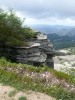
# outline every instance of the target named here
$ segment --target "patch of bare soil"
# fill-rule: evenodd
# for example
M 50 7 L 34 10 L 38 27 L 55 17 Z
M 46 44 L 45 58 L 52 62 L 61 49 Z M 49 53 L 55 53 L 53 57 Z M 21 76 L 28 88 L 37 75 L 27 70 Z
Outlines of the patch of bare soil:
M 20 96 L 21 98 L 22 96 L 27 98 L 27 100 L 56 100 L 56 99 L 49 96 L 45 94 L 37 92 L 30 91 L 26 92 L 19 91 L 18 90 L 15 95 L 9 96 L 9 95 L 12 91 L 16 91 L 15 89 L 9 86 L 5 86 L 1 84 L 0 85 L 0 100 L 19 100 Z
M 10 100 L 12 99 L 8 96 L 10 92 L 14 90 L 14 88 L 7 86 L 3 86 L 5 85 L 0 84 L 0 100 Z
M 56 99 L 49 96 L 45 94 L 37 92 L 32 92 L 26 93 L 20 92 L 15 95 L 14 100 L 18 100 L 19 97 L 24 96 L 28 99 L 26 100 L 56 100 Z

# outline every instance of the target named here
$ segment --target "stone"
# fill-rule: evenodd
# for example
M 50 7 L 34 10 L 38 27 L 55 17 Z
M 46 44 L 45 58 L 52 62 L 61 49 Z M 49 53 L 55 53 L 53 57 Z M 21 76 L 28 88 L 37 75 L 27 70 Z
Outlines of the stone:
M 31 64 L 36 66 L 40 66 L 45 64 L 46 65 L 50 67 L 54 67 L 54 63 L 53 59 L 54 53 L 53 45 L 51 43 L 47 38 L 47 35 L 44 34 L 40 32 L 35 33 L 37 34 L 36 37 L 36 39 L 31 40 L 33 39 L 29 40 L 28 39 L 29 45 L 28 47 L 17 47 L 15 48 L 17 52 L 16 59 L 17 62 L 22 63 Z
M 4 48 L 4 52 L 2 54 L 3 49 L 2 48 L 0 49 L 1 53 L 1 57 L 5 51 L 5 54 L 8 54 L 6 56 L 12 60 L 13 61 L 15 61 L 19 63 L 28 64 L 37 66 L 41 66 L 45 64 L 46 65 L 53 68 L 54 66 L 53 55 L 54 57 L 54 51 L 53 46 L 49 40 L 48 41 L 47 35 L 44 34 L 40 32 L 36 32 L 36 38 L 28 40 L 27 38 L 27 43 L 28 41 L 29 45 L 28 47 L 18 47 L 8 48 Z

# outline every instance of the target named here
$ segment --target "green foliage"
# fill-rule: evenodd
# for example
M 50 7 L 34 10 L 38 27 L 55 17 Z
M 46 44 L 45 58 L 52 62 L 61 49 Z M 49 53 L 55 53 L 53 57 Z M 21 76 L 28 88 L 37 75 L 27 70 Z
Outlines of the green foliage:
M 13 90 L 15 91 L 12 91 L 9 93 L 9 97 L 12 97 L 16 95 L 17 91 Z
M 74 100 L 75 98 L 75 96 L 71 93 L 65 90 L 59 86 L 54 86 L 56 87 L 53 87 L 51 91 L 52 91 L 52 96 L 54 92 L 54 96 L 56 97 L 56 100 Z
M 27 100 L 26 97 L 22 96 L 18 99 L 21 100 Z
M 63 79 L 64 79 L 69 82 L 71 83 L 69 84 L 74 84 L 75 86 L 75 73 L 74 75 L 75 71 L 73 70 L 72 69 L 69 73 L 69 75 L 62 72 L 59 72 L 44 66 L 45 67 L 38 67 L 38 68 L 34 66 L 30 66 L 25 64 L 22 64 L 12 63 L 8 61 L 4 58 L 0 59 L 0 82 L 6 84 L 4 85 L 9 85 L 14 87 L 19 90 L 24 90 L 22 91 L 27 90 L 31 90 L 41 92 L 43 92 L 49 95 L 53 96 L 58 100 L 75 100 L 75 94 L 72 93 L 66 90 L 59 85 L 52 86 L 44 85 L 44 84 L 43 80 L 39 79 L 36 79 L 35 77 L 34 81 L 28 76 L 22 75 L 18 73 L 17 74 L 14 70 L 14 72 L 5 70 L 7 68 L 5 67 L 14 68 L 24 68 L 28 73 L 28 71 L 31 72 L 36 72 L 38 73 L 47 71 L 47 72 L 49 71 L 55 75 L 55 77 L 57 77 L 62 80 Z M 10 93 L 10 96 L 14 95 L 14 93 Z
M 69 75 L 63 72 L 60 72 L 53 69 L 50 69 L 50 68 L 46 66 L 42 67 L 37 67 L 30 65 L 24 64 L 18 63 L 20 64 L 16 63 L 12 63 L 9 61 L 7 61 L 3 56 L 0 60 L 0 67 L 4 68 L 8 67 L 13 68 L 23 68 L 29 72 L 37 72 L 38 73 L 47 71 L 53 73 L 56 77 L 60 79 L 64 79 L 69 82 L 74 84 L 75 86 L 75 73 L 74 75 L 75 71 L 74 69 L 70 71 L 69 70 Z M 31 80 L 30 78 L 29 80 Z
M 34 82 L 26 80 L 26 78 L 24 78 L 21 76 L 11 72 L 7 72 L 3 70 L 0 70 L 0 82 L 2 82 L 7 85 L 10 85 L 16 88 L 17 89 L 22 90 L 26 89 L 24 90 L 32 90 L 46 93 L 47 94 L 53 96 L 58 100 L 61 100 L 59 99 L 64 100 L 75 100 L 75 95 L 65 90 L 59 86 L 49 87 L 51 86 L 45 86 L 42 84 L 41 86 L 41 83 Z
M 23 29 L 24 33 L 25 39 L 35 38 L 36 36 L 35 32 L 30 28 L 28 27 L 29 28 L 25 28 Z
M 25 42 L 25 38 L 30 38 L 34 37 L 35 32 L 31 29 L 30 28 L 26 28 L 23 26 L 23 22 L 25 21 L 22 20 L 17 16 L 16 15 L 13 11 L 14 10 L 8 10 L 10 11 L 6 12 L 1 9 L 0 10 L 0 46 L 7 46 L 11 47 L 16 46 L 25 46 L 29 45 Z
M 12 41 L 14 41 L 16 44 L 16 41 L 20 41 L 21 39 L 22 28 L 21 25 L 22 27 L 22 22 L 21 21 L 15 14 L 12 10 L 8 12 L 4 12 L 3 10 L 0 10 L 0 41 L 1 45 L 6 46 L 4 45 L 10 46 L 8 45 L 12 43 L 13 47 L 14 45 Z M 18 44 L 18 43 L 17 42 L 17 44 Z
M 75 76 L 72 75 L 73 74 L 75 73 L 75 69 L 74 72 L 73 70 L 71 75 L 71 72 L 70 70 L 69 74 L 67 74 L 63 72 L 60 72 L 55 70 L 51 72 L 55 73 L 53 74 L 55 75 L 60 79 L 64 79 L 72 84 L 74 84 L 75 86 L 75 77 L 74 79 Z

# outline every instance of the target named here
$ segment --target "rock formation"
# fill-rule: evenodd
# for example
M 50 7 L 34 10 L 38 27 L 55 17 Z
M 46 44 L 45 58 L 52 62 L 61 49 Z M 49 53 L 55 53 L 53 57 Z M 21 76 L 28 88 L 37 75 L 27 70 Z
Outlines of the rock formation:
M 28 40 L 27 38 L 27 43 L 28 41 L 29 45 L 28 47 L 21 47 L 7 48 L 0 48 L 0 57 L 3 56 L 5 56 L 7 58 L 12 60 L 13 61 L 17 61 L 15 62 L 22 63 L 31 64 L 37 66 L 41 66 L 45 64 L 46 65 L 50 67 L 53 67 L 54 65 L 53 57 L 54 53 L 53 46 L 50 42 L 47 37 L 48 36 L 40 32 L 36 32 L 36 38 Z
M 53 46 L 47 38 L 47 35 L 44 34 L 40 32 L 36 32 L 36 38 L 34 39 L 29 40 L 28 39 L 29 45 L 28 47 L 16 47 L 15 49 L 17 53 L 16 57 L 16 61 L 20 63 L 33 64 L 31 65 L 39 66 L 44 65 L 44 64 L 50 67 L 53 67 L 54 65 L 53 57 L 54 53 Z

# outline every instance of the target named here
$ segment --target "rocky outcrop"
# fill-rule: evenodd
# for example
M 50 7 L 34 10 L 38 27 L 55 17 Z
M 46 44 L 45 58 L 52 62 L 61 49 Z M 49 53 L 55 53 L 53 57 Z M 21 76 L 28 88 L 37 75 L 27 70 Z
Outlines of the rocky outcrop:
M 16 47 L 15 49 L 17 53 L 16 57 L 16 61 L 20 63 L 33 64 L 31 65 L 39 66 L 44 64 L 50 67 L 53 67 L 54 65 L 53 57 L 54 53 L 53 46 L 47 38 L 47 35 L 44 34 L 40 32 L 36 32 L 36 38 L 35 39 L 27 40 L 29 42 L 29 46 L 27 47 Z
M 45 64 L 46 65 L 50 67 L 54 67 L 54 63 L 53 58 L 54 53 L 53 46 L 47 38 L 47 35 L 44 34 L 40 32 L 36 32 L 36 38 L 28 40 L 27 38 L 27 43 L 28 41 L 29 45 L 28 47 L 21 47 L 7 48 L 0 48 L 0 56 L 5 56 L 7 58 L 12 60 L 13 61 L 17 61 L 15 62 L 22 63 L 31 64 L 37 66 L 41 66 Z
M 43 34 L 44 33 L 37 32 L 37 42 L 40 43 L 40 48 L 41 52 L 43 52 L 47 55 L 46 62 L 45 62 L 47 66 L 52 67 L 54 66 L 53 55 L 54 55 L 54 51 L 53 46 L 50 42 L 50 40 L 48 40 L 47 35 Z
M 31 46 L 27 47 L 16 47 L 15 50 L 17 51 L 16 60 L 17 62 L 22 63 L 31 64 L 37 66 L 39 66 L 45 63 L 47 57 L 46 54 L 45 54 L 39 50 L 40 44 L 38 43 L 32 43 L 30 41 L 30 44 L 33 44 Z

